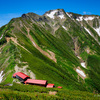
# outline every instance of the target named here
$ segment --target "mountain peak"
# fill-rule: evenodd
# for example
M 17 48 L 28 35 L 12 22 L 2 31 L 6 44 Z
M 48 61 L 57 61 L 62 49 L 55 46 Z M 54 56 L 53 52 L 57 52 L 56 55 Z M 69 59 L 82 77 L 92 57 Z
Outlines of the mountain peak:
M 48 11 L 43 15 L 45 15 L 53 19 L 55 19 L 55 17 L 59 17 L 60 19 L 64 19 L 65 17 L 65 11 L 62 9 L 55 9 L 57 10 L 52 10 Z

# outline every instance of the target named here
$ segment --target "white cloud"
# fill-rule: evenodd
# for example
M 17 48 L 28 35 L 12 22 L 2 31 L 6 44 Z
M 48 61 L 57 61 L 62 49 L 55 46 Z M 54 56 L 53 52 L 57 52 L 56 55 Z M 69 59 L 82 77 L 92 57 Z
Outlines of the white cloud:
M 93 13 L 89 12 L 84 11 L 83 13 L 84 15 L 88 14 L 92 14 Z
M 86 14 L 85 10 L 83 13 L 84 14 Z

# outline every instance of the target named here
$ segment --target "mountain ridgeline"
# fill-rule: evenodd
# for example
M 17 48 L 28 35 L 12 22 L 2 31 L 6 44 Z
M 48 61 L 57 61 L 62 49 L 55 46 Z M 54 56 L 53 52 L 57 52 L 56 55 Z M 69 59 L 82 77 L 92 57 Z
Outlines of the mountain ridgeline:
M 96 15 L 83 15 L 72 13 L 67 13 L 62 9 L 58 9 L 56 10 L 51 10 L 47 12 L 43 15 L 41 16 L 34 13 L 30 13 L 24 14 L 21 17 L 17 18 L 13 18 L 9 23 L 4 26 L 3 25 L 0 29 L 0 72 L 2 72 L 0 75 L 1 80 L 1 84 L 4 84 L 16 82 L 16 80 L 12 78 L 12 75 L 16 72 L 20 71 L 26 74 L 35 79 L 41 79 L 46 80 L 50 83 L 54 83 L 56 87 L 57 86 L 59 85 L 66 89 L 75 90 L 77 90 L 100 93 L 100 16 Z

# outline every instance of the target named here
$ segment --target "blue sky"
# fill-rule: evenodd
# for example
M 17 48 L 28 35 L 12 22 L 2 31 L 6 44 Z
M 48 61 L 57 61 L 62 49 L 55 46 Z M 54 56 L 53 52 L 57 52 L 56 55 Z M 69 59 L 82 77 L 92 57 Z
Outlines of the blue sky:
M 20 17 L 23 13 L 33 12 L 38 14 L 41 15 L 45 13 L 46 11 L 56 9 L 63 9 L 67 12 L 72 12 L 82 14 L 93 14 L 100 15 L 100 0 L 0 0 L 0 28 L 3 25 L 7 24 L 12 18 Z

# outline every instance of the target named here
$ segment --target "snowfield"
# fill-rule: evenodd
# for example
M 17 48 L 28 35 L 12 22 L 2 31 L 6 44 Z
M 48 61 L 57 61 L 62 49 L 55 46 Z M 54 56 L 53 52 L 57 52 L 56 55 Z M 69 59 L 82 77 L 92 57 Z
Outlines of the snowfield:
M 83 16 L 81 16 L 75 20 L 79 21 L 82 21 L 83 20 Z
M 1 35 L 0 40 L 2 39 L 3 35 L 2 33 L 2 37 Z
M 51 14 L 46 14 L 47 16 L 53 19 L 54 19 L 55 16 L 54 16 L 57 11 L 58 13 L 58 10 L 54 10 L 49 13 Z M 56 17 L 58 17 L 62 19 L 64 19 L 65 18 L 63 12 L 59 12 L 61 13 Z
M 62 19 L 64 19 L 65 18 L 63 14 L 58 16 L 59 17 Z
M 84 27 L 87 32 L 93 37 L 93 36 L 89 30 L 85 27 Z
M 81 16 L 76 19 L 78 21 L 82 21 L 84 19 L 86 21 L 92 20 L 96 17 L 85 17 Z
M 85 62 L 82 62 L 81 65 L 82 67 L 86 68 L 86 66 Z
M 96 39 L 92 33 L 91 35 L 91 32 L 85 27 L 83 28 L 96 40 L 99 45 L 100 45 L 100 43 L 97 38 Z
M 66 30 L 68 29 L 64 26 L 61 26 Z
M 84 77 L 86 77 L 85 73 L 81 70 L 80 69 L 76 69 L 76 72 L 80 74 L 81 76 L 82 74 L 82 77 L 86 78 Z
M 84 18 L 85 21 L 92 20 L 95 18 L 93 17 L 88 17 Z
M 98 34 L 100 37 L 100 27 L 98 28 L 95 29 L 94 27 L 94 29 Z
M 54 10 L 49 13 L 51 14 L 46 14 L 47 16 L 54 19 L 54 14 L 59 10 Z
M 66 11 L 66 13 L 71 19 L 72 14 L 68 14 Z

